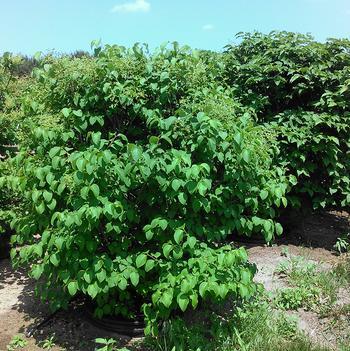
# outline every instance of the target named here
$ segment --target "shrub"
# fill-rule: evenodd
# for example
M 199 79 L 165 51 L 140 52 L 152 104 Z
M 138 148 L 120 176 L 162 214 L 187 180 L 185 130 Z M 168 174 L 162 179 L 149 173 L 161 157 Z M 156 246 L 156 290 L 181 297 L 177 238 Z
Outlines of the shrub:
M 350 131 L 349 116 L 330 115 L 326 113 L 318 114 L 300 110 L 298 111 L 289 111 L 275 116 L 271 124 L 279 134 L 279 146 L 281 151 L 278 155 L 279 163 L 288 168 L 290 173 L 298 179 L 298 183 L 292 190 L 288 197 L 294 205 L 300 207 L 302 203 L 306 206 L 306 200 L 311 199 L 312 208 L 339 207 L 348 207 L 350 203 L 350 180 L 349 176 L 350 164 L 350 143 L 349 139 Z
M 27 89 L 29 79 L 24 79 L 16 77 L 13 71 L 17 65 L 21 62 L 21 57 L 14 56 L 9 53 L 5 53 L 0 59 L 0 174 L 3 175 L 10 173 L 8 167 L 6 160 L 8 156 L 15 153 L 16 149 L 16 144 L 19 138 L 20 131 L 22 130 L 23 114 L 21 113 L 20 104 L 23 92 Z M 0 189 L 0 256 L 7 256 L 9 252 L 8 247 L 10 233 L 8 223 L 11 217 L 10 213 L 13 206 L 17 205 L 16 201 L 10 193 L 8 189 Z
M 279 164 L 286 165 L 292 175 L 297 176 L 298 182 L 291 197 L 292 204 L 298 206 L 306 201 L 312 203 L 313 208 L 338 207 L 346 208 L 350 205 L 349 158 L 350 143 L 349 124 L 350 108 L 349 103 L 350 41 L 346 39 L 331 39 L 323 43 L 316 42 L 312 36 L 286 32 L 272 32 L 267 35 L 255 32 L 239 34 L 240 44 L 227 45 L 224 57 L 225 65 L 224 81 L 231 87 L 236 101 L 255 111 L 258 123 L 278 126 L 280 143 Z
M 259 150 L 264 143 L 261 127 L 255 128 L 247 114 L 230 125 L 230 135 L 223 125 L 202 112 L 193 114 L 181 106 L 199 85 L 211 84 L 212 78 L 207 74 L 203 60 L 195 53 L 175 45 L 170 49 L 162 49 L 150 56 L 137 46 L 129 50 L 114 46 L 95 49 L 96 58 L 53 59 L 34 73 L 38 81 L 25 100 L 23 107 L 27 119 L 37 123 L 29 124 L 32 135 L 29 142 L 23 142 L 19 153 L 11 161 L 12 175 L 0 178 L 0 183 L 23 197 L 23 207 L 16 211 L 12 226 L 16 232 L 12 242 L 20 248 L 11 252 L 16 264 L 29 264 L 33 278 L 44 278 L 41 295 L 57 308 L 66 306 L 70 297 L 80 293 L 94 299 L 97 316 L 116 313 L 131 317 L 140 311 L 141 305 L 147 321 L 146 331 L 157 333 L 157 320 L 168 318 L 171 312 L 195 308 L 203 300 L 221 301 L 228 296 L 243 300 L 254 294 L 256 287 L 252 280 L 256 267 L 248 263 L 245 250 L 220 243 L 231 233 L 246 235 L 262 232 L 268 242 L 283 231 L 281 225 L 274 221 L 275 208 L 286 205 L 285 195 L 291 180 L 284 175 L 284 169 L 273 165 L 273 153 Z

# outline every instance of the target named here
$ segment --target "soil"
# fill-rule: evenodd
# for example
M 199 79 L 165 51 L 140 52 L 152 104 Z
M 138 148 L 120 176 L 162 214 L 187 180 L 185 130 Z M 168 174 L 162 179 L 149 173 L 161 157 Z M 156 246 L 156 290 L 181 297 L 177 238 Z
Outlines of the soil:
M 28 343 L 24 350 L 31 351 L 44 350 L 39 346 L 42 341 L 54 335 L 55 345 L 51 350 L 94 351 L 94 344 L 93 340 L 98 337 L 113 337 L 120 341 L 121 346 L 127 346 L 135 341 L 130 338 L 104 331 L 92 325 L 86 317 L 84 306 L 78 302 L 73 303 L 69 311 L 59 311 L 52 317 L 49 308 L 35 297 L 35 283 L 27 277 L 24 270 L 14 270 L 11 266 L 10 259 L 0 259 L 0 351 L 5 351 L 8 344 L 14 335 L 20 334 L 24 335 L 30 330 L 34 330 L 33 337 L 24 337 Z M 339 236 L 350 230 L 350 216 L 343 212 L 326 212 L 300 217 L 291 215 L 286 224 L 287 230 L 283 238 L 277 240 L 275 245 L 269 246 L 252 242 L 245 244 L 249 253 L 250 260 L 256 264 L 258 268 L 256 280 L 264 284 L 267 290 L 272 291 L 287 286 L 283 278 L 275 274 L 276 268 L 280 262 L 286 259 L 283 254 L 287 248 L 290 255 L 301 255 L 311 260 L 318 262 L 323 269 L 328 269 L 334 266 L 340 259 L 333 250 L 333 246 Z M 300 328 L 311 337 L 313 341 L 332 347 L 345 330 L 342 321 L 344 317 L 338 318 L 333 330 L 329 328 L 330 321 L 326 319 L 321 319 L 313 312 L 300 310 L 290 313 L 298 316 Z M 342 317 L 342 310 L 350 301 L 350 292 L 345 289 L 341 289 L 337 303 L 337 310 Z M 46 317 L 50 317 L 46 323 L 38 328 L 37 327 Z M 350 325 L 349 317 L 345 317 L 345 322 Z
M 274 272 L 281 262 L 286 260 L 285 252 L 288 252 L 290 257 L 295 256 L 302 256 L 306 259 L 317 263 L 320 270 L 329 270 L 340 262 L 341 258 L 334 250 L 334 245 L 338 237 L 339 237 L 350 231 L 350 217 L 348 213 L 334 211 L 315 214 L 303 217 L 292 215 L 284 225 L 288 231 L 283 238 L 276 240 L 277 244 L 271 246 L 248 244 L 246 245 L 249 255 L 249 260 L 257 265 L 258 271 L 255 278 L 257 282 L 264 284 L 266 290 L 272 292 L 287 286 L 285 279 Z M 297 317 L 299 321 L 299 328 L 307 334 L 313 342 L 337 350 L 337 342 L 350 335 L 350 316 L 345 314 L 339 313 L 334 320 L 330 317 L 320 318 L 315 312 L 300 310 L 288 313 Z M 338 298 L 336 304 L 338 312 L 350 304 L 350 289 L 341 288 L 338 293 Z M 338 320 L 346 319 L 345 323 L 337 323 Z M 333 323 L 334 327 L 330 328 Z

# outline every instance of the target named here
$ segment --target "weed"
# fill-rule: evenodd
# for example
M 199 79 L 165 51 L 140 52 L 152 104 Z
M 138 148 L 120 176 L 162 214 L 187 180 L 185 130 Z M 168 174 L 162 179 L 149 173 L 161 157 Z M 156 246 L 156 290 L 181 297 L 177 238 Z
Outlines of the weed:
M 289 251 L 288 247 L 283 247 L 281 250 L 281 256 L 288 257 L 289 257 L 290 253 L 289 255 Z
M 311 342 L 298 329 L 296 317 L 286 315 L 284 312 L 274 311 L 268 303 L 265 296 L 260 297 L 242 306 L 236 306 L 229 316 L 224 318 L 214 313 L 208 311 L 202 312 L 200 318 L 196 318 L 196 322 L 191 321 L 187 322 L 182 319 L 177 318 L 167 322 L 165 327 L 157 338 L 148 338 L 146 343 L 152 350 L 163 351 L 263 351 L 329 351 L 317 346 L 312 346 Z
M 345 286 L 350 285 L 350 255 L 345 255 L 342 259 L 334 269 L 333 271 L 339 282 L 341 284 Z
M 96 348 L 96 351 L 129 351 L 128 349 L 124 348 L 121 349 L 117 348 L 117 342 L 116 340 L 112 338 L 108 339 L 102 338 L 98 338 L 94 340 L 96 341 L 94 342 L 102 346 L 98 346 L 100 347 Z
M 334 246 L 334 247 L 340 254 L 348 252 L 350 248 L 350 234 L 348 233 L 349 234 L 344 234 L 344 235 L 338 238 Z
M 279 313 L 277 318 L 276 319 L 276 327 L 280 334 L 282 336 L 289 340 L 296 339 L 298 334 L 298 319 L 296 316 L 288 315 L 284 313 Z
M 320 290 L 316 288 L 309 289 L 304 287 L 297 287 L 293 288 L 289 287 L 291 288 L 286 288 L 278 291 L 274 301 L 277 307 L 282 309 L 289 310 L 296 310 L 299 308 L 303 307 L 307 309 L 312 309 L 315 305 L 319 299 L 320 294 Z
M 337 300 L 337 293 L 339 289 L 344 283 L 345 278 L 340 279 L 340 276 L 346 276 L 346 267 L 339 266 L 338 268 L 329 271 L 319 270 L 317 265 L 301 256 L 293 256 L 279 265 L 276 270 L 277 273 L 286 277 L 289 287 L 278 292 L 275 298 L 275 302 L 278 307 L 285 309 L 297 309 L 301 307 L 318 312 L 323 315 L 327 314 Z
M 51 338 L 46 339 L 42 342 L 40 346 L 44 349 L 50 350 L 55 346 L 54 337 L 54 336 L 49 337 Z
M 27 341 L 21 335 L 17 335 L 15 336 L 14 336 L 7 347 L 7 349 L 8 351 L 12 351 L 18 349 L 22 349 L 27 345 Z

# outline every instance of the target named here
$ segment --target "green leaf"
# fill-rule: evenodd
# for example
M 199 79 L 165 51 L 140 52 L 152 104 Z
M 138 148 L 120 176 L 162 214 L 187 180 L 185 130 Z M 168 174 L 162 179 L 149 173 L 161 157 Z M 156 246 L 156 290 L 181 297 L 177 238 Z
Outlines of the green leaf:
M 34 203 L 35 204 L 36 204 L 40 196 L 41 192 L 36 189 L 34 189 L 32 193 L 32 199 Z
M 38 214 L 43 214 L 43 213 L 45 210 L 45 206 L 44 202 L 41 202 L 39 206 L 35 206 L 35 208 Z
M 40 279 L 41 276 L 43 272 L 43 266 L 41 265 L 36 265 L 32 268 L 31 273 L 32 277 L 36 280 Z
M 276 223 L 275 226 L 276 231 L 277 235 L 281 235 L 283 232 L 283 228 L 281 224 L 280 223 Z
M 192 249 L 194 248 L 197 242 L 197 240 L 194 236 L 190 236 L 187 240 L 187 242 L 188 246 Z
M 50 159 L 51 158 L 53 158 L 60 152 L 61 148 L 57 146 L 52 148 L 51 148 L 49 152 Z
M 54 158 L 53 156 L 52 162 L 52 166 L 54 169 L 58 169 L 61 161 L 61 158 L 59 156 L 55 156 Z
M 170 126 L 175 123 L 175 122 L 177 119 L 177 117 L 173 116 L 167 118 L 162 120 L 162 125 L 164 129 L 169 130 Z
M 150 230 L 149 230 L 145 232 L 145 235 L 147 240 L 151 240 L 153 237 L 154 233 Z
M 171 290 L 168 290 L 163 293 L 161 298 L 160 300 L 166 308 L 168 308 L 170 307 L 172 303 L 173 295 Z
M 127 280 L 123 277 L 122 277 L 118 284 L 118 286 L 121 290 L 125 290 L 127 286 Z
M 46 177 L 46 180 L 49 185 L 53 184 L 52 183 L 55 179 L 54 175 L 52 173 L 48 173 Z
M 162 219 L 158 221 L 159 225 L 163 231 L 164 230 L 166 229 L 168 225 L 168 221 L 166 219 Z
M 42 257 L 43 252 L 43 248 L 42 244 L 38 244 L 34 246 L 34 252 L 40 257 Z
M 78 109 L 80 110 L 73 110 L 73 114 L 78 117 L 82 117 L 83 115 L 83 114 L 82 110 Z
M 245 298 L 246 297 L 250 294 L 249 293 L 248 289 L 245 285 L 241 284 L 239 284 L 239 290 L 241 297 Z
M 57 237 L 55 240 L 55 245 L 59 251 L 60 250 L 61 250 L 65 241 L 63 237 Z
M 66 117 L 67 118 L 70 114 L 71 110 L 68 108 L 63 108 L 61 111 L 65 118 Z
M 54 210 L 57 204 L 57 201 L 55 199 L 51 199 L 53 200 L 48 204 L 47 205 L 48 209 L 52 211 Z
M 190 297 L 192 303 L 192 307 L 195 308 L 197 307 L 198 303 L 198 295 L 197 293 L 193 293 Z
M 90 189 L 88 186 L 83 187 L 80 191 L 80 194 L 83 199 L 87 199 L 88 198 L 88 194 Z
M 50 257 L 50 261 L 55 267 L 59 267 L 58 266 L 60 262 L 58 255 L 54 253 L 54 255 L 53 253 Z
M 76 281 L 73 281 L 68 284 L 68 291 L 71 296 L 73 296 L 77 293 L 78 287 L 78 285 Z
M 154 267 L 155 265 L 154 260 L 147 260 L 145 267 L 145 271 L 147 272 L 151 271 Z
M 89 284 L 92 282 L 93 274 L 91 271 L 87 271 L 86 273 L 85 271 L 83 277 L 85 281 Z
M 264 190 L 261 190 L 260 194 L 260 198 L 263 200 L 265 200 L 268 196 L 268 191 Z
M 177 301 L 180 308 L 183 312 L 186 310 L 189 303 L 189 299 L 185 296 L 181 294 L 181 295 L 178 296 Z
M 92 184 L 90 187 L 91 190 L 97 199 L 98 195 L 99 197 L 100 191 L 99 186 L 96 184 Z
M 99 147 L 100 146 L 101 136 L 101 132 L 96 132 L 92 134 L 92 140 L 95 145 L 95 146 Z
M 163 253 L 166 258 L 168 258 L 171 251 L 173 247 L 171 244 L 165 244 L 163 247 Z
M 97 295 L 99 291 L 98 286 L 94 284 L 92 284 L 88 286 L 87 291 L 90 296 L 94 299 Z
M 180 187 L 182 183 L 182 181 L 177 179 L 175 179 L 171 182 L 173 183 L 171 184 L 173 189 L 175 190 L 173 191 L 178 191 L 178 190 Z
M 142 253 L 143 254 L 138 255 L 136 259 L 136 267 L 139 268 L 146 264 L 147 259 L 147 255 Z
M 137 162 L 140 158 L 142 154 L 142 153 L 139 147 L 134 144 L 128 144 L 128 151 L 133 161 Z
M 234 139 L 237 144 L 240 145 L 242 140 L 241 133 L 237 132 L 234 136 Z
M 242 157 L 245 162 L 248 163 L 249 163 L 250 159 L 250 151 L 246 149 L 244 149 L 242 153 Z
M 139 274 L 136 272 L 132 272 L 130 275 L 130 279 L 132 284 L 136 287 L 138 285 L 139 281 Z
M 187 195 L 185 193 L 181 192 L 178 196 L 178 198 L 181 204 L 184 205 L 186 204 L 187 200 Z
M 79 158 L 76 162 L 76 166 L 79 171 L 82 172 L 84 170 L 85 164 L 86 162 L 84 158 Z
M 159 137 L 155 136 L 151 136 L 149 139 L 149 143 L 152 144 L 158 144 L 159 140 Z
M 207 187 L 205 183 L 202 181 L 200 181 L 197 186 L 198 192 L 203 196 L 205 196 L 206 190 L 207 192 Z
M 176 229 L 174 235 L 174 239 L 177 244 L 181 244 L 180 243 L 183 239 L 184 233 L 182 229 Z
M 57 188 L 57 194 L 60 195 L 62 194 L 66 186 L 64 183 L 60 183 Z

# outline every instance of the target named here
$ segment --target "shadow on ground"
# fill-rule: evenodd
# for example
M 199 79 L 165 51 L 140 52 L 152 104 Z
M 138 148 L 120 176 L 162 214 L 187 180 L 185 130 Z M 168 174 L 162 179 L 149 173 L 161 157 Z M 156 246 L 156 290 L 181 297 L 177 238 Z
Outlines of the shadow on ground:
M 106 338 L 113 337 L 120 341 L 121 346 L 126 344 L 131 340 L 129 338 L 114 334 L 100 329 L 92 325 L 87 316 L 84 303 L 81 301 L 76 301 L 72 302 L 68 310 L 62 310 L 52 313 L 47 304 L 42 303 L 35 293 L 35 282 L 28 277 L 24 269 L 13 270 L 9 259 L 1 259 L 0 265 L 0 350 L 5 350 L 6 346 L 14 335 L 20 334 L 27 335 L 31 331 L 32 337 L 28 338 L 29 342 L 25 349 L 29 351 L 43 350 L 40 346 L 44 340 L 54 337 L 55 347 L 51 350 L 60 350 L 62 349 L 74 351 L 93 351 L 95 348 L 95 339 L 101 337 Z

